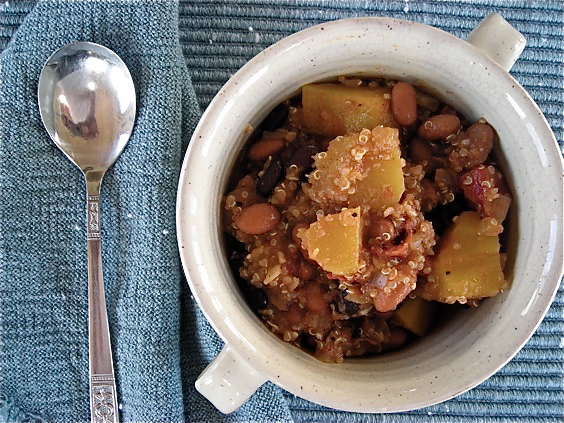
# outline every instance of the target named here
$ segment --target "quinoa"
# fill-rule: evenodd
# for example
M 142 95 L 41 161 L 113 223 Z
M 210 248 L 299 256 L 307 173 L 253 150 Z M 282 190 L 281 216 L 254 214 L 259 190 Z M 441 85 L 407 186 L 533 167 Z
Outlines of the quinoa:
M 344 133 L 335 137 L 311 132 L 306 125 L 301 95 L 291 98 L 276 108 L 250 138 L 249 148 L 240 159 L 223 203 L 223 226 L 228 239 L 230 260 L 250 305 L 270 330 L 283 340 L 311 352 L 321 361 L 340 362 L 345 358 L 380 353 L 399 348 L 416 337 L 411 326 L 403 324 L 395 312 L 403 303 L 425 295 L 425 285 L 433 283 L 433 262 L 444 228 L 463 211 L 477 210 L 481 213 L 480 230 L 483 234 L 497 236 L 503 229 L 502 223 L 509 206 L 508 191 L 491 151 L 493 129 L 483 120 L 471 124 L 449 106 L 421 90 L 417 90 L 417 122 L 405 128 L 398 124 L 387 132 L 379 127 L 360 129 L 357 134 Z M 307 249 L 307 231 L 321 225 L 316 222 L 333 225 L 333 216 L 346 217 L 349 212 L 351 227 L 359 227 L 358 260 L 352 270 L 339 274 L 324 268 L 316 258 L 320 248 Z M 390 200 L 399 190 L 391 185 L 382 187 L 382 199 L 373 201 L 373 192 L 361 193 L 372 168 L 386 165 L 398 159 L 402 188 L 397 199 Z M 264 232 L 256 234 L 241 229 L 239 220 L 243 211 L 263 202 L 274 209 L 274 221 L 265 226 Z M 422 139 L 416 134 L 418 125 L 429 131 L 429 118 L 443 113 L 460 118 L 460 128 L 442 139 Z M 396 81 L 340 77 L 338 83 L 350 89 L 389 90 Z M 481 299 L 453 296 L 444 301 L 476 306 Z M 398 158 L 394 156 L 393 133 L 399 140 Z M 321 228 L 310 237 L 314 245 L 323 234 Z M 393 101 L 393 91 L 382 94 L 383 101 Z M 481 184 L 480 198 L 476 197 L 475 183 Z M 345 143 L 347 154 L 340 150 Z

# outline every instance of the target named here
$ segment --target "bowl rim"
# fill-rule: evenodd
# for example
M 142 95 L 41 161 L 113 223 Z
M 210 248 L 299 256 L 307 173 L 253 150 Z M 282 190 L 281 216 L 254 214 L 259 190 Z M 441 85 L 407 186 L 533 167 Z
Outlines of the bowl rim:
M 440 29 L 416 22 L 386 17 L 364 17 L 344 19 L 323 23 L 310 27 L 286 37 L 262 51 L 235 73 L 219 91 L 204 113 L 194 132 L 183 161 L 179 182 L 177 201 L 177 236 L 182 265 L 190 288 L 201 310 L 216 332 L 244 360 L 270 380 L 292 393 L 314 402 L 342 410 L 366 412 L 396 412 L 417 409 L 445 401 L 471 389 L 491 376 L 515 356 L 532 335 L 541 322 L 556 294 L 563 271 L 562 247 L 556 244 L 555 258 L 549 266 L 547 274 L 552 279 L 538 288 L 549 293 L 534 303 L 536 315 L 530 314 L 533 325 L 521 334 L 514 347 L 478 376 L 467 379 L 454 390 L 403 406 L 396 404 L 383 406 L 376 404 L 368 406 L 353 404 L 346 400 L 327 399 L 318 393 L 305 392 L 299 382 L 293 382 L 282 376 L 283 368 L 264 357 L 256 355 L 256 348 L 250 344 L 241 331 L 235 330 L 217 316 L 212 316 L 217 310 L 211 299 L 205 296 L 215 293 L 203 287 L 208 276 L 202 254 L 219 261 L 218 253 L 211 250 L 209 245 L 194 258 L 195 251 L 189 251 L 184 215 L 189 203 L 189 193 L 207 195 L 204 190 L 189 186 L 202 176 L 193 172 L 190 166 L 203 157 L 197 157 L 206 132 L 206 124 L 215 118 L 225 105 L 224 97 L 237 92 L 245 81 L 245 74 L 256 75 L 261 68 L 261 62 L 289 51 L 297 45 L 328 36 L 332 31 L 347 35 L 361 33 L 360 28 L 367 26 L 399 30 L 408 27 L 417 31 L 423 31 L 431 38 L 439 37 L 453 43 L 467 54 L 486 64 L 496 75 L 512 86 L 522 100 L 529 102 L 529 109 L 537 112 L 537 116 L 528 116 L 553 135 L 550 140 L 540 139 L 544 147 L 553 148 L 559 153 L 556 141 L 548 124 L 537 105 L 521 86 L 492 60 L 464 41 Z M 550 154 L 551 164 L 559 165 L 560 185 L 563 189 L 558 195 L 561 206 L 564 189 L 562 155 L 558 154 L 559 160 L 555 160 Z M 264 341 L 268 346 L 303 363 L 304 357 L 299 358 L 291 352 L 272 342 Z M 557 218 L 556 241 L 562 240 L 563 211 Z M 245 312 L 238 309 L 234 315 L 245 319 L 251 317 Z M 230 142 L 235 143 L 239 134 L 232 134 Z M 224 268 L 219 276 L 226 276 Z

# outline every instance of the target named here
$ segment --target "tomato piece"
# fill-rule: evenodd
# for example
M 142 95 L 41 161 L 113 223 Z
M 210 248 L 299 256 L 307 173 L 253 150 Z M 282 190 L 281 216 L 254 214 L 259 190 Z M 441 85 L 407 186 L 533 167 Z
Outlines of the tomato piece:
M 500 225 L 506 217 L 511 201 L 511 196 L 501 172 L 492 165 L 481 165 L 462 174 L 459 178 L 459 184 L 466 198 L 470 203 L 478 212 L 482 218 L 489 217 L 495 218 Z

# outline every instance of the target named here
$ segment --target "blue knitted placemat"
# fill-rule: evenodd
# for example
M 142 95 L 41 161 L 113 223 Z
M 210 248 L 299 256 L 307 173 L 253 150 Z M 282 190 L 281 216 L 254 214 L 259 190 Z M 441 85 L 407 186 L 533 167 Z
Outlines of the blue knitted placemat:
M 193 302 L 181 272 L 176 251 L 174 217 L 176 181 L 186 142 L 198 116 L 226 80 L 256 53 L 289 34 L 324 21 L 356 16 L 389 16 L 427 23 L 464 38 L 484 16 L 496 10 L 527 37 L 528 45 L 511 73 L 536 100 L 564 149 L 564 3 L 557 1 L 474 0 L 458 1 L 257 1 L 72 2 L 5 1 L 0 6 L 0 144 L 0 422 L 34 421 L 75 422 L 88 420 L 86 305 L 83 184 L 80 175 L 51 144 L 40 123 L 35 102 L 36 79 L 42 62 L 60 45 L 80 38 L 105 44 L 117 51 L 130 66 L 139 94 L 139 113 L 135 132 L 125 152 L 107 176 L 102 192 L 104 267 L 123 422 L 295 421 L 300 422 L 551 422 L 564 421 L 564 290 L 562 286 L 541 326 L 519 354 L 499 372 L 478 387 L 448 402 L 416 411 L 386 415 L 367 415 L 341 412 L 318 406 L 266 383 L 240 411 L 224 418 L 192 388 L 195 378 L 220 350 L 222 345 Z

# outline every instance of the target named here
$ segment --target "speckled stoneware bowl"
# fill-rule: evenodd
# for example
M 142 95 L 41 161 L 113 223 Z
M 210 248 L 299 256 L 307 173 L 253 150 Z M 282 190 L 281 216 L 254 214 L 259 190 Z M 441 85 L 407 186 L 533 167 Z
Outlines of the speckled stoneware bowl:
M 524 48 L 524 39 L 497 14 L 489 17 L 464 41 L 426 25 L 387 18 L 358 18 L 318 25 L 284 39 L 259 54 L 230 79 L 209 106 L 194 134 L 183 165 L 178 194 L 177 215 L 178 240 L 182 261 L 191 289 L 206 317 L 225 342 L 224 350 L 204 372 L 196 383 L 198 390 L 223 412 L 232 412 L 268 379 L 300 397 L 337 409 L 361 412 L 393 412 L 420 408 L 452 398 L 484 381 L 514 356 L 535 331 L 550 305 L 561 279 L 563 256 L 563 168 L 561 155 L 549 126 L 537 106 L 523 89 L 507 72 Z M 220 223 L 221 200 L 234 161 L 248 136 L 248 126 L 255 127 L 275 105 L 296 93 L 303 84 L 351 73 L 409 80 L 427 87 L 472 119 L 484 117 L 496 128 L 501 140 L 497 150 L 513 189 L 514 201 L 507 230 L 509 253 L 507 274 L 511 287 L 505 292 L 460 315 L 422 340 L 397 352 L 373 358 L 352 359 L 339 365 L 321 363 L 306 353 L 274 336 L 246 305 L 231 273 L 223 250 Z

